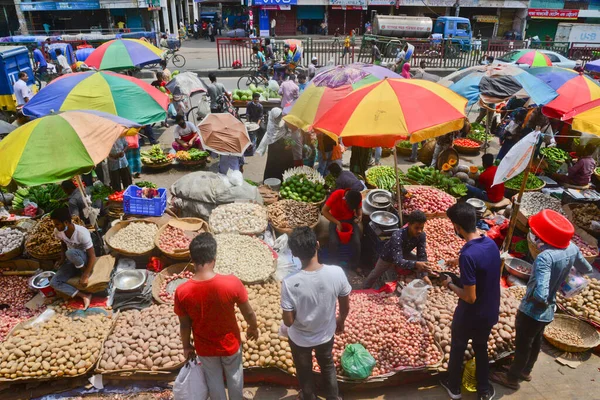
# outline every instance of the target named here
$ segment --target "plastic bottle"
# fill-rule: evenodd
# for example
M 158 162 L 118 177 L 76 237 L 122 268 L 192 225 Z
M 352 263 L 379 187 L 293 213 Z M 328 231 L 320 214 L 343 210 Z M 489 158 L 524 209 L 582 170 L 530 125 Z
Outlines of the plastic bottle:
M 476 369 L 476 362 L 474 357 L 465 364 L 462 381 L 462 384 L 465 390 L 469 392 L 476 392 L 477 390 Z

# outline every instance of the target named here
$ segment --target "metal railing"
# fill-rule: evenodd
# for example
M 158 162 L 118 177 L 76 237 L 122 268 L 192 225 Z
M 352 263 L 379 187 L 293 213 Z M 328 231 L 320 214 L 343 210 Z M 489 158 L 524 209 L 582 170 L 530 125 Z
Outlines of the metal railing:
M 302 46 L 302 52 L 301 65 L 306 66 L 311 62 L 312 57 L 317 57 L 320 64 L 334 63 L 335 65 L 353 63 L 355 60 L 355 46 L 351 46 L 347 52 L 344 52 L 344 42 L 343 38 L 337 39 L 331 39 L 309 38 L 304 37 L 292 39 L 300 42 Z M 230 68 L 235 60 L 240 61 L 244 69 L 255 64 L 252 48 L 255 44 L 262 48 L 264 44 L 263 40 L 259 38 L 252 39 L 248 38 L 217 38 L 217 46 L 218 68 Z M 272 43 L 274 45 L 275 55 L 278 59 L 278 53 L 282 51 L 286 39 L 277 37 Z

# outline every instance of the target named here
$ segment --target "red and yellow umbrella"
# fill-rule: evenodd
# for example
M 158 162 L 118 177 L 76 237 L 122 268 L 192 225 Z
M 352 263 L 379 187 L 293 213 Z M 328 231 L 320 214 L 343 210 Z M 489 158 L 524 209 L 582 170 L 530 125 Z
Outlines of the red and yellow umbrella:
M 309 131 L 313 123 L 319 119 L 333 106 L 347 95 L 353 91 L 352 85 L 346 85 L 335 88 L 331 88 L 326 86 L 321 86 L 309 85 L 306 89 L 288 110 L 288 106 L 284 110 L 284 112 L 288 111 L 289 113 L 283 117 L 284 120 L 294 126 L 305 131 Z
M 385 80 L 357 89 L 338 102 L 314 124 L 314 128 L 336 139 L 341 136 L 346 146 L 377 147 L 393 147 L 396 141 L 408 137 L 413 143 L 445 134 L 463 128 L 467 99 L 436 83 L 417 79 L 385 79 Z
M 600 99 L 595 100 L 579 106 L 566 113 L 563 117 L 562 120 L 566 121 L 572 125 L 572 129 L 578 131 L 592 134 L 600 136 Z
M 600 85 L 595 81 L 587 76 L 570 69 L 555 67 L 540 67 L 526 70 L 547 84 L 558 93 L 558 97 L 546 104 L 542 109 L 543 113 L 550 118 L 562 118 L 564 114 L 581 105 L 600 98 Z

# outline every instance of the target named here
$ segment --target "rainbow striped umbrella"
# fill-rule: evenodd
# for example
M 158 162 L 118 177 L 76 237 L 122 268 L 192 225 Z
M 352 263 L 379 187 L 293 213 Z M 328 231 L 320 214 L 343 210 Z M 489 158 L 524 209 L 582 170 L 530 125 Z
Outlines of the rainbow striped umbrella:
M 467 99 L 434 82 L 416 79 L 385 79 L 381 81 L 365 86 L 354 91 L 338 102 L 313 125 L 315 129 L 324 133 L 335 139 L 341 137 L 346 146 L 377 147 L 393 147 L 396 141 L 408 137 L 413 143 L 461 129 L 464 124 Z
M 562 118 L 564 114 L 581 105 L 600 98 L 600 86 L 594 80 L 587 76 L 570 69 L 555 67 L 539 67 L 526 70 L 531 74 L 535 76 L 547 84 L 558 93 L 558 97 L 548 103 L 542 108 L 542 112 L 550 118 Z
M 552 66 L 552 62 L 547 55 L 539 51 L 529 49 L 531 50 L 522 50 L 515 53 L 510 59 L 514 59 L 516 64 L 526 64 L 532 67 Z
M 111 70 L 115 71 L 135 68 L 150 64 L 158 63 L 162 58 L 163 51 L 150 43 L 136 39 L 114 39 L 103 44 L 93 51 L 86 60 L 86 64 L 90 67 L 100 70 Z
M 32 186 L 63 181 L 77 175 L 90 172 L 95 166 L 107 157 L 115 141 L 126 131 L 126 127 L 110 120 L 91 113 L 72 111 L 56 115 L 52 115 L 34 120 L 16 129 L 0 142 L 0 152 L 2 160 L 0 164 L 0 186 L 7 186 L 13 181 L 20 185 Z
M 167 95 L 142 80 L 125 75 L 107 71 L 88 71 L 79 73 L 67 74 L 53 81 L 29 101 L 23 109 L 24 114 L 33 117 L 41 117 L 54 112 L 84 109 L 100 111 L 116 115 L 139 124 L 144 125 L 164 121 L 169 100 Z

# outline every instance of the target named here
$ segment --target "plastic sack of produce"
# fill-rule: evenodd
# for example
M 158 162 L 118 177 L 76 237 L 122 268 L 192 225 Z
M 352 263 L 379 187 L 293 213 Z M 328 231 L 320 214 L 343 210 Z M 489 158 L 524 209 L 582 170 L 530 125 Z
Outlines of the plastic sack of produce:
M 399 302 L 403 307 L 404 311 L 409 315 L 409 321 L 413 321 L 420 320 L 422 315 L 421 315 L 426 305 L 429 286 L 422 279 L 415 279 L 403 288 L 402 288 Z
M 277 280 L 281 281 L 291 274 L 301 270 L 301 263 L 299 259 L 294 257 L 293 256 L 288 245 L 288 234 L 283 234 L 275 240 L 273 248 L 278 253 L 276 275 Z
M 208 399 L 208 389 L 200 362 L 197 360 L 189 360 L 181 369 L 174 383 L 173 390 L 174 400 L 204 400 Z
M 365 379 L 370 376 L 376 364 L 374 357 L 359 343 L 347 345 L 341 357 L 341 365 L 347 376 L 354 379 Z

